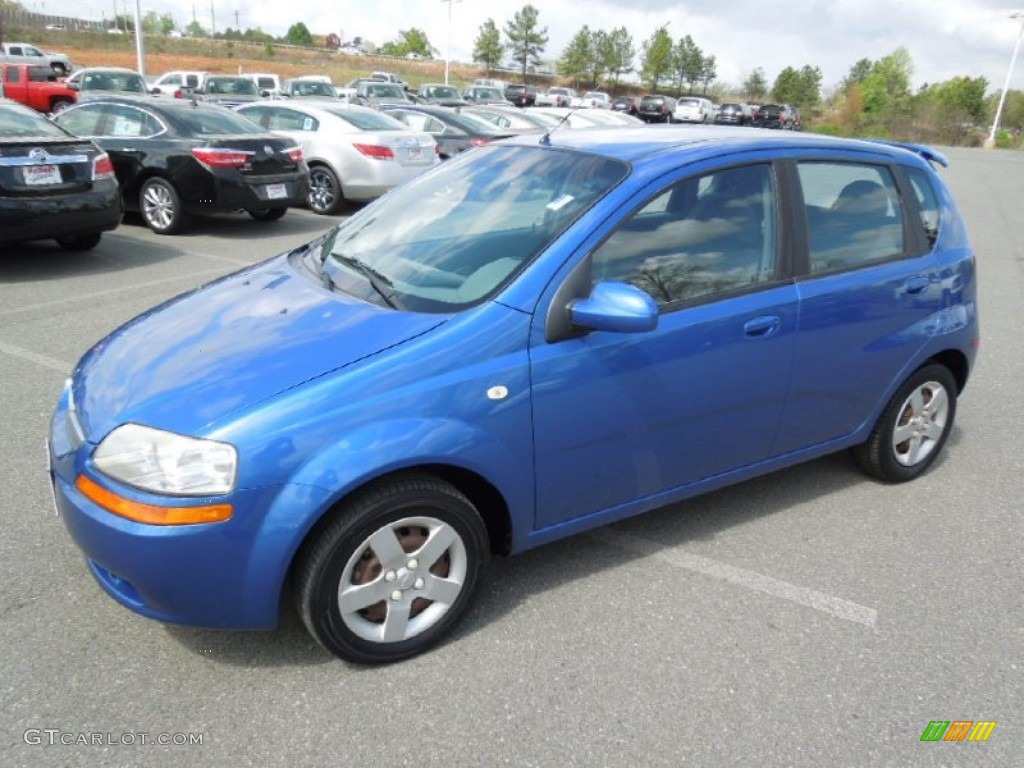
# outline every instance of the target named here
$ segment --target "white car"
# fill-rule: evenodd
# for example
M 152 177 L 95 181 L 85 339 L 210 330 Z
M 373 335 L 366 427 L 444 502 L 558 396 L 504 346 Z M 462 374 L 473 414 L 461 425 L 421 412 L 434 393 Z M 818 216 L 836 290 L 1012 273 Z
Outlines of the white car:
M 280 97 L 282 86 L 280 76 L 273 73 L 247 73 L 242 75 L 252 80 L 256 84 L 261 96 L 275 98 Z
M 554 86 L 548 88 L 546 92 L 537 94 L 535 106 L 577 108 L 583 106 L 583 102 L 579 97 L 575 89 L 566 87 Z
M 596 91 L 586 92 L 583 98 L 583 106 L 591 108 L 604 109 L 610 109 L 611 101 L 610 95 L 604 92 Z
M 289 101 L 255 103 L 238 108 L 237 112 L 273 132 L 293 138 L 301 146 L 310 171 L 310 187 L 307 202 L 312 211 L 319 214 L 334 214 L 340 212 L 347 201 L 370 201 L 440 162 L 436 143 L 429 133 L 412 131 L 399 121 L 376 110 L 347 103 Z
M 185 97 L 191 91 L 203 88 L 208 73 L 204 71 L 170 71 L 159 76 L 150 86 L 150 93 L 171 95 L 177 98 Z
M 715 110 L 711 101 L 702 97 L 681 97 L 677 101 L 673 119 L 677 122 L 706 123 L 714 121 Z

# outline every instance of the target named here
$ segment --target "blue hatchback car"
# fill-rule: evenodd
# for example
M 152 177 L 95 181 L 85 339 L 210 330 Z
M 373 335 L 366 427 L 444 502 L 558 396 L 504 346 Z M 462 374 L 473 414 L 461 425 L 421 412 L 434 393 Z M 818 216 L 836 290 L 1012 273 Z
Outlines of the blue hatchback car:
M 931 163 L 945 160 L 927 148 L 733 129 L 651 127 L 626 130 L 562 130 L 479 148 L 411 181 L 309 243 L 155 308 L 102 340 L 81 359 L 59 400 L 50 434 L 50 463 L 60 514 L 102 588 L 124 606 L 159 620 L 225 628 L 273 628 L 289 588 L 310 634 L 333 654 L 358 662 L 394 661 L 429 648 L 463 615 L 490 555 L 513 553 L 844 448 L 873 476 L 889 482 L 912 480 L 932 465 L 948 437 L 978 346 L 975 261 L 961 217 Z

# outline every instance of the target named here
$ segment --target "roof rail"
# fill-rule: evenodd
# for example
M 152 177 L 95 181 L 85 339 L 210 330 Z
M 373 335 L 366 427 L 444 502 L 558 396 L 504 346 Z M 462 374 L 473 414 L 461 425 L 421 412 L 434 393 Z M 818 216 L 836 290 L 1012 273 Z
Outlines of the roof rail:
M 881 139 L 867 139 L 868 141 L 900 148 L 913 152 L 919 155 L 930 162 L 939 164 L 943 167 L 949 167 L 949 161 L 947 157 L 941 153 L 927 146 L 913 143 Z

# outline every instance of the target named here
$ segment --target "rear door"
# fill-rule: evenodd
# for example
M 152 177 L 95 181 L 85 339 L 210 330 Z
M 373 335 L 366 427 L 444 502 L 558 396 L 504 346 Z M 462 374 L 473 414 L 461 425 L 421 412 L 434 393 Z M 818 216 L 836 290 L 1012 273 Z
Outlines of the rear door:
M 805 157 L 794 165 L 804 221 L 805 247 L 801 248 L 798 282 L 801 306 L 798 340 L 795 352 L 793 389 L 786 406 L 779 443 L 780 454 L 841 438 L 861 427 L 877 407 L 888 389 L 908 374 L 907 363 L 928 340 L 928 319 L 941 308 L 941 295 L 930 295 L 928 287 L 941 279 L 929 245 L 909 222 L 919 219 L 894 169 L 881 158 L 875 162 L 852 156 L 835 158 Z

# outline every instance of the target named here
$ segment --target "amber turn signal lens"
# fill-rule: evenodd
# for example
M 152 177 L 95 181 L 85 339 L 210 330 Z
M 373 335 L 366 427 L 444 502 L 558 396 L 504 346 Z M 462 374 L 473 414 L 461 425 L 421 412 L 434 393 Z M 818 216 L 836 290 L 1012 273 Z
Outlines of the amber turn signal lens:
M 86 497 L 99 506 L 116 515 L 138 522 L 156 525 L 183 525 L 219 522 L 229 519 L 233 513 L 232 505 L 224 504 L 184 507 L 168 507 L 145 504 L 124 498 L 101 486 L 84 475 L 79 475 L 75 483 L 76 489 Z

